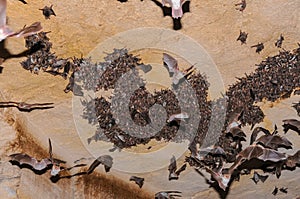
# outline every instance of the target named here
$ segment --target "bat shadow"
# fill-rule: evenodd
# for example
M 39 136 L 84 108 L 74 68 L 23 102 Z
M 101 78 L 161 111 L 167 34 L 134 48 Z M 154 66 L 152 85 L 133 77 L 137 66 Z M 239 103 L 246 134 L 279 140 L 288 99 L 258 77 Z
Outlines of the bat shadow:
M 50 178 L 51 182 L 56 183 L 61 179 L 69 179 L 73 177 L 87 174 L 87 172 L 83 171 L 85 172 L 80 172 L 72 175 L 60 176 L 61 175 L 51 176 Z
M 27 56 L 30 51 L 31 50 L 24 50 L 24 51 L 17 54 L 12 54 L 5 46 L 5 44 L 6 40 L 4 40 L 0 42 L 0 58 L 3 58 L 4 60 L 4 61 L 8 59 L 14 58 L 18 58 Z
M 30 165 L 24 164 L 20 165 L 19 162 L 12 160 L 8 161 L 13 165 L 15 165 L 19 167 L 21 169 L 26 168 L 24 169 L 28 169 L 32 171 L 36 174 L 38 175 L 42 175 L 47 172 L 47 170 L 51 167 L 47 167 L 41 170 L 37 170 L 33 169 Z
M 172 17 L 172 8 L 170 7 L 163 6 L 161 2 L 157 0 L 150 0 L 152 1 L 159 7 L 160 7 L 163 13 L 164 18 L 166 16 Z M 182 28 L 181 19 L 181 18 L 176 19 L 172 18 L 173 22 L 173 29 L 176 30 L 180 30 Z M 187 12 L 190 12 L 190 1 L 186 1 L 182 6 L 183 14 Z

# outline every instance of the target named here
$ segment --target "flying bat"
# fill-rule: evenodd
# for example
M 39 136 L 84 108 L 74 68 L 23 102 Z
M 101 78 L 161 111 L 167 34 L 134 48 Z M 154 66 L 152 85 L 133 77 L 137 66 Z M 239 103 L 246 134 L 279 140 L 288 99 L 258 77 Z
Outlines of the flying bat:
M 7 102 L 0 102 L 0 108 L 3 107 L 16 107 L 21 111 L 25 111 L 29 112 L 36 109 L 45 109 L 54 108 L 53 103 L 37 103 L 31 104 L 23 102 L 16 102 L 11 101 Z
M 264 135 L 260 137 L 260 138 L 256 140 L 256 143 L 261 144 L 265 147 L 268 148 L 270 148 L 276 150 L 281 147 L 288 149 L 290 149 L 292 148 L 292 144 L 287 138 L 279 136 L 280 135 L 275 135 L 271 134 L 273 135 Z
M 282 121 L 285 123 L 282 125 L 284 129 L 284 133 L 288 133 L 286 132 L 291 129 L 292 130 L 296 131 L 299 135 L 300 133 L 300 121 L 295 119 L 287 119 Z
M 169 123 L 175 120 L 181 120 L 181 121 L 185 120 L 189 118 L 189 115 L 185 112 L 181 112 L 183 113 L 173 114 L 167 119 L 167 123 Z
M 176 156 L 172 156 L 171 160 L 170 161 L 169 168 L 168 166 L 169 174 L 169 180 L 178 180 L 180 173 L 186 169 L 186 164 L 185 164 L 182 166 L 177 170 L 177 163 L 175 157 Z
M 253 48 L 255 47 L 256 49 L 256 53 L 260 54 L 259 53 L 264 49 L 264 44 L 263 43 L 259 43 L 250 47 Z
M 265 175 L 261 175 L 259 174 L 255 171 L 252 178 L 251 178 L 255 183 L 256 184 L 260 181 L 262 181 L 264 183 L 269 176 L 267 175 L 263 176 Z
M 206 166 L 205 168 L 208 173 L 210 173 L 212 178 L 218 183 L 219 187 L 225 191 L 226 191 L 226 187 L 227 188 L 230 181 L 232 171 L 225 172 L 225 170 L 223 170 L 223 164 L 222 167 L 221 167 L 216 171 L 215 171 L 211 169 Z
M 175 199 L 175 197 L 182 197 L 181 194 L 183 192 L 177 191 L 159 191 L 161 192 L 157 192 L 155 195 L 155 199 Z
M 131 176 L 129 180 L 132 181 L 134 181 L 141 189 L 144 183 L 144 178 L 139 177 L 135 176 Z
M 179 18 L 180 18 L 184 15 L 183 14 L 182 6 L 186 0 L 162 0 L 162 4 L 164 7 L 166 3 L 169 4 L 172 8 L 172 17 L 176 19 Z
M 172 78 L 172 83 L 175 85 L 179 84 L 182 80 L 187 79 L 192 74 L 194 70 L 194 66 L 193 65 L 187 69 L 183 72 L 180 71 L 179 68 L 177 60 L 170 55 L 166 53 L 163 53 L 163 61 L 166 65 L 170 75 Z
M 87 171 L 87 174 L 91 174 L 95 169 L 95 168 L 101 164 L 103 164 L 106 172 L 109 172 L 112 166 L 113 162 L 113 158 L 109 155 L 101 155 L 103 156 L 99 156 L 90 166 Z
M 250 145 L 252 145 L 255 140 L 256 140 L 257 136 L 260 132 L 262 132 L 266 135 L 271 135 L 270 131 L 262 127 L 256 127 L 253 131 L 251 135 L 250 141 Z M 272 132 L 272 136 L 274 134 L 275 135 L 277 131 L 277 127 L 275 124 L 275 128 L 273 133 Z
M 34 170 L 41 171 L 48 168 L 48 166 L 52 166 L 51 171 L 51 175 L 53 176 L 58 174 L 60 170 L 59 165 L 62 163 L 66 163 L 65 161 L 54 159 L 52 155 L 52 148 L 51 141 L 49 138 L 49 158 L 46 158 L 39 160 L 26 154 L 20 153 L 13 154 L 9 156 L 11 159 L 11 161 L 14 161 L 19 163 L 19 165 L 27 165 L 31 166 Z

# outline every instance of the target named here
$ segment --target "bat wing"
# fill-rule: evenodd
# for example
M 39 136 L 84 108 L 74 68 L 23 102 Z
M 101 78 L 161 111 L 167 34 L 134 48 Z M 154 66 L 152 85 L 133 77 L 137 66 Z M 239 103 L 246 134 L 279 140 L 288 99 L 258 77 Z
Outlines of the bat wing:
M 88 169 L 87 173 L 89 174 L 93 172 L 95 168 L 101 164 L 103 164 L 105 168 L 105 171 L 108 172 L 109 172 L 109 171 L 112 166 L 113 162 L 113 158 L 111 156 L 107 155 L 103 155 L 103 156 L 98 157 L 90 166 Z
M 261 143 L 262 144 L 266 147 L 271 148 L 276 150 L 280 147 L 288 148 L 292 148 L 292 144 L 287 138 L 271 134 L 273 135 L 264 135 L 260 137 L 257 141 L 257 143 Z
M 250 146 L 246 148 L 237 155 L 237 157 L 242 157 L 244 159 L 250 160 L 250 159 L 259 157 L 263 155 L 264 153 L 264 148 L 262 146 L 256 145 L 250 145 Z
M 257 156 L 258 159 L 265 161 L 279 162 L 280 161 L 286 160 L 287 158 L 285 154 L 279 152 L 272 149 L 269 149 L 265 148 L 262 155 Z
M 230 128 L 230 131 L 229 131 L 232 135 L 234 137 L 240 137 L 238 138 L 246 137 L 246 135 L 239 126 L 234 127 Z
M 33 166 L 35 162 L 35 159 L 30 156 L 26 154 L 21 153 L 18 153 L 10 155 L 11 160 L 14 161 L 18 162 L 20 165 L 23 164 L 27 164 Z
M 179 70 L 178 68 L 178 64 L 177 60 L 170 55 L 166 53 L 163 53 L 163 58 L 164 64 L 165 62 L 168 68 L 170 74 L 171 73 L 176 73 L 174 72 Z
M 261 175 L 257 173 L 257 175 L 260 181 L 262 181 L 264 183 L 267 179 L 269 176 L 270 175 Z
M 20 36 L 26 37 L 37 33 L 41 31 L 42 29 L 41 23 L 40 22 L 36 22 L 27 27 L 25 27 L 19 31 L 9 36 L 14 37 L 22 37 Z
M 143 186 L 144 182 L 144 178 L 142 178 L 135 176 L 131 176 L 129 180 L 132 181 L 133 181 L 141 188 Z

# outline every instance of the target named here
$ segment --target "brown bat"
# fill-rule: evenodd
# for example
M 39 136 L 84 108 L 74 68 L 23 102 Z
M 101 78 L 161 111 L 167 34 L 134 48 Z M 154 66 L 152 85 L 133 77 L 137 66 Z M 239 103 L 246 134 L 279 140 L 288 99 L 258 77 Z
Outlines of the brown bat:
M 253 48 L 255 47 L 256 49 L 256 53 L 260 54 L 259 53 L 264 49 L 264 44 L 263 43 L 259 43 L 250 47 Z
M 288 133 L 286 132 L 291 129 L 292 130 L 296 131 L 299 135 L 300 133 L 300 121 L 295 119 L 287 119 L 282 121 L 285 123 L 282 125 L 284 129 L 284 133 Z
M 169 174 L 169 180 L 178 180 L 180 173 L 186 169 L 186 164 L 184 164 L 184 165 L 180 167 L 181 168 L 177 170 L 177 165 L 176 161 L 175 156 L 172 156 L 171 160 L 170 161 L 169 168 L 168 166 Z
M 256 139 L 257 135 L 261 132 L 262 132 L 266 135 L 271 135 L 271 133 L 269 132 L 270 131 L 262 127 L 256 127 L 253 131 L 251 135 L 250 142 L 250 144 L 251 146 Z
M 109 172 L 112 166 L 113 162 L 113 158 L 109 155 L 103 155 L 99 157 L 90 165 L 90 166 L 87 171 L 87 174 L 91 174 L 95 169 L 95 168 L 101 164 L 103 164 L 106 172 Z
M 135 176 L 131 176 L 129 180 L 132 181 L 134 181 L 141 189 L 144 183 L 144 178 L 139 177 Z
M 241 41 L 241 45 L 244 44 L 246 44 L 246 40 L 247 40 L 248 33 L 244 32 L 243 33 L 240 29 L 240 34 L 238 38 L 237 37 L 237 41 Z
M 226 133 L 232 136 L 234 138 L 245 138 L 246 136 L 246 135 L 239 126 L 235 126 L 235 127 L 230 128 L 230 130 Z
M 265 147 L 268 148 L 270 148 L 276 150 L 281 147 L 288 149 L 290 149 L 292 148 L 292 144 L 287 138 L 279 136 L 280 135 L 275 135 L 271 134 L 273 135 L 264 135 L 260 137 L 260 138 L 256 140 L 256 143 L 261 144 Z
M 23 102 L 16 102 L 11 101 L 7 102 L 0 102 L 0 108 L 3 107 L 16 107 L 21 111 L 25 111 L 29 112 L 36 109 L 45 109 L 54 108 L 53 103 L 37 103 L 31 104 Z
M 10 155 L 11 161 L 16 162 L 18 162 L 20 166 L 24 164 L 27 165 L 31 166 L 34 170 L 40 171 L 48 168 L 48 166 L 52 166 L 51 173 L 51 175 L 56 175 L 58 174 L 60 170 L 57 166 L 62 163 L 66 163 L 66 162 L 61 160 L 55 159 L 53 159 L 52 154 L 52 148 L 51 141 L 49 138 L 49 158 L 46 158 L 39 160 L 26 154 L 20 153 L 18 153 Z
M 267 175 L 263 176 L 265 175 L 261 175 L 259 174 L 255 171 L 252 178 L 251 178 L 255 183 L 256 184 L 260 181 L 262 181 L 264 183 L 269 176 Z
M 239 3 L 235 4 L 235 6 L 241 6 L 238 8 L 235 9 L 241 11 L 241 12 L 245 10 L 247 3 L 246 5 L 246 0 L 243 0 Z
M 183 192 L 177 191 L 159 191 L 161 192 L 157 192 L 155 195 L 155 199 L 175 199 L 175 197 L 182 197 L 181 194 Z
M 297 165 L 300 165 L 300 150 L 298 150 L 294 155 L 290 156 L 289 155 L 285 163 L 287 167 L 291 168 L 295 168 Z
M 282 44 L 282 43 L 284 39 L 283 35 L 281 34 L 279 38 L 275 43 L 275 46 L 279 48 L 281 48 Z
M 51 7 L 46 6 L 42 9 L 38 9 L 41 10 L 43 14 L 45 17 L 45 19 L 50 19 L 50 17 L 51 15 L 56 16 L 56 15 L 53 9 L 52 10 L 53 5 L 49 6 Z
M 41 31 L 42 29 L 41 23 L 40 22 L 36 22 L 32 24 L 31 25 L 26 27 L 26 25 L 19 31 L 14 33 L 9 36 L 11 37 L 22 37 L 20 36 L 26 37 L 37 33 Z

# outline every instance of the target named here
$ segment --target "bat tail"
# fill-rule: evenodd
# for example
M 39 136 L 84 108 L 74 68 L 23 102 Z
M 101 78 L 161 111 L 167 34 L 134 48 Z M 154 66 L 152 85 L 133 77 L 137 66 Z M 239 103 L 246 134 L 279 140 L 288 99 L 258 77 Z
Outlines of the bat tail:
M 176 19 L 176 18 L 180 18 L 184 15 L 183 14 L 182 8 L 180 8 L 176 9 L 172 8 L 172 17 Z

